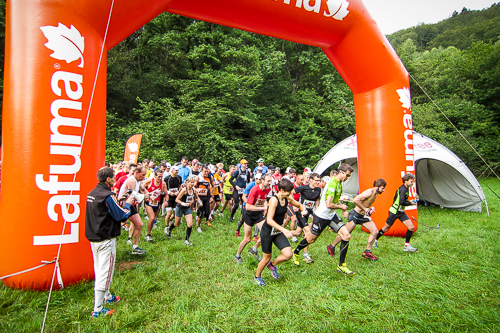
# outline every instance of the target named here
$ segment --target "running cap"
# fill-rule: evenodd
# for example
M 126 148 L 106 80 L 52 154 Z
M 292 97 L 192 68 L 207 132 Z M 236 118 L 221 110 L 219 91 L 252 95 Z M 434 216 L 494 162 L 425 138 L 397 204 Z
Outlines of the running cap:
M 256 161 L 257 163 L 264 162 L 264 159 L 261 158 Z
M 196 159 L 193 159 L 192 162 L 193 164 L 198 163 L 200 162 Z
M 242 159 L 240 162 L 240 164 L 246 164 L 249 162 L 245 159 Z
M 312 172 L 311 168 L 307 167 L 304 169 L 304 173 L 310 172 L 308 173 Z
M 287 173 L 288 174 L 291 168 L 289 167 L 287 167 L 285 173 Z
M 171 165 L 168 161 L 166 164 L 166 168 L 171 168 Z
M 257 167 L 257 171 L 263 171 L 263 168 L 259 166 Z
M 275 169 L 276 168 L 272 165 L 269 165 L 268 168 L 269 170 L 274 171 Z
M 263 174 L 255 174 L 255 179 L 262 179 Z
M 179 170 L 179 167 L 177 165 L 173 165 L 175 166 L 171 167 L 172 171 L 175 170 Z

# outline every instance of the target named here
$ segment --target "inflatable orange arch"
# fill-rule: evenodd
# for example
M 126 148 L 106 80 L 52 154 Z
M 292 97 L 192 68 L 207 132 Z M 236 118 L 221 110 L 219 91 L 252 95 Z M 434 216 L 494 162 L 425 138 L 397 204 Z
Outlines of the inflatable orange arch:
M 18 0 L 7 2 L 3 129 L 2 183 L 0 201 L 0 243 L 10 252 L 0 257 L 0 277 L 39 266 L 41 262 L 59 259 L 61 277 L 65 284 L 93 278 L 93 266 L 90 246 L 84 235 L 86 194 L 96 185 L 96 172 L 105 161 L 106 117 L 106 51 L 111 48 L 163 11 L 322 48 L 353 92 L 355 104 L 360 189 L 371 187 L 374 179 L 383 178 L 388 182 L 387 191 L 376 202 L 377 212 L 373 217 L 379 228 L 383 225 L 395 191 L 401 184 L 401 174 L 414 171 L 412 137 L 412 122 L 408 75 L 397 55 L 360 0 L 130 0 Z M 6 285 L 13 288 L 47 289 L 51 287 L 54 265 L 46 266 L 4 279 Z M 396 224 L 388 234 L 404 236 L 406 227 Z M 416 209 L 411 212 L 416 218 Z

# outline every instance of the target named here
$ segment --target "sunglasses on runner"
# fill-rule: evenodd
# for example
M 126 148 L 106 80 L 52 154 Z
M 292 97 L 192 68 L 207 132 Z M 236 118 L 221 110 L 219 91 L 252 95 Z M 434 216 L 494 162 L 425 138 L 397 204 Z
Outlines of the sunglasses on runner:
M 344 171 L 340 171 L 343 172 L 345 174 L 347 178 L 350 178 L 351 176 L 351 174 L 348 174 Z

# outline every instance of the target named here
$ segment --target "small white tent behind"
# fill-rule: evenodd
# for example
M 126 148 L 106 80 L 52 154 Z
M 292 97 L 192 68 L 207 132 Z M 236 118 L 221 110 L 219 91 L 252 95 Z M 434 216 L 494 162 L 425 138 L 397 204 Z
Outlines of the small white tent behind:
M 489 210 L 484 193 L 479 183 L 473 174 L 464 163 L 452 152 L 443 145 L 414 131 L 413 136 L 414 155 L 416 168 L 417 190 L 420 199 L 447 208 L 478 212 L 482 212 L 482 202 L 484 202 L 489 216 Z M 353 135 L 333 147 L 320 161 L 315 168 L 314 172 L 321 174 L 332 165 L 340 161 L 351 164 L 354 169 L 353 175 L 342 188 L 345 195 L 354 196 L 358 193 L 359 187 L 357 169 L 357 136 Z

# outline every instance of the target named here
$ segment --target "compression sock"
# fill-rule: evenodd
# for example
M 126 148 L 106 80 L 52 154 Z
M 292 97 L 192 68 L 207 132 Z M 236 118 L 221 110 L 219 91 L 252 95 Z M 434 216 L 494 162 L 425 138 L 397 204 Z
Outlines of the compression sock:
M 385 233 L 381 228 L 378 232 L 377 237 L 376 235 L 376 240 L 377 240 Z
M 231 212 L 231 219 L 234 219 L 234 215 L 235 215 L 238 209 L 238 205 L 234 205 L 234 206 Z
M 239 232 L 243 224 L 243 222 L 244 221 L 240 220 L 239 219 L 237 229 L 235 229 Z
M 172 220 L 172 222 L 170 222 L 169 226 L 170 232 L 175 228 L 175 224 Z
M 294 251 L 294 254 L 298 255 L 302 249 L 306 248 L 309 244 L 306 238 L 304 238 L 298 245 Z
M 405 245 L 408 245 L 412 236 L 413 232 L 414 231 L 407 230 L 406 236 Z
M 192 230 L 192 227 L 187 227 L 186 232 L 186 240 L 190 241 L 189 240 Z
M 349 241 L 346 241 L 342 240 L 340 246 L 340 253 L 339 262 L 339 266 L 343 266 L 342 265 L 345 261 L 345 259 L 349 245 Z
M 257 237 L 259 233 L 259 229 L 257 225 L 254 225 L 254 237 Z

